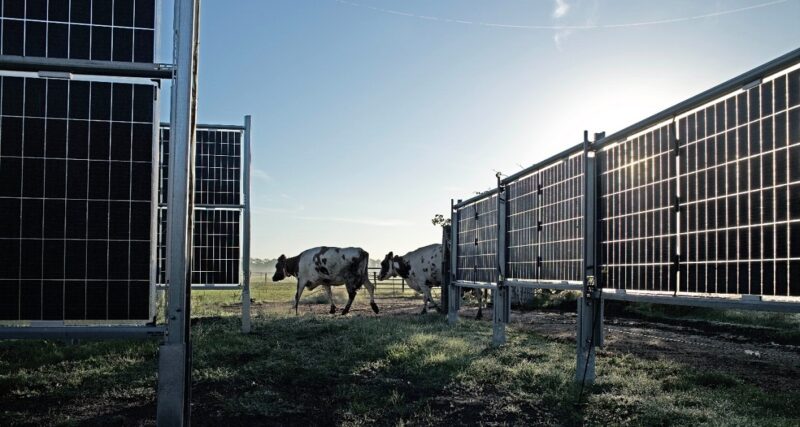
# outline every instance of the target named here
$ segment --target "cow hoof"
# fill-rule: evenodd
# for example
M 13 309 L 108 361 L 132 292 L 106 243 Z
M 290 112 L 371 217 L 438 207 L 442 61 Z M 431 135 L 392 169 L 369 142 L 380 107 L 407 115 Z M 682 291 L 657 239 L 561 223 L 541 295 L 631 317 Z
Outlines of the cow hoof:
M 336 307 L 332 305 L 331 306 L 329 313 L 331 314 L 335 314 L 336 312 Z
M 481 311 L 479 311 L 476 316 L 476 319 L 481 320 L 483 317 L 483 315 Z
M 379 309 L 376 303 L 372 302 L 371 301 L 370 305 L 374 313 L 377 314 L 379 313 Z
M 427 314 L 427 309 L 426 311 L 425 309 L 421 311 L 420 314 L 420 315 L 424 315 Z
M 349 311 L 349 309 L 343 309 L 341 313 L 342 316 L 347 315 Z

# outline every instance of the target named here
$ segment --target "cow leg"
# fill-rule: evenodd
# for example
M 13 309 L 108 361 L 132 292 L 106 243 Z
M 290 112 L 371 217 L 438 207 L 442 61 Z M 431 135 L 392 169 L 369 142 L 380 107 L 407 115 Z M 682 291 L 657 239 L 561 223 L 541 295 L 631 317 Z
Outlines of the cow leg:
M 478 301 L 478 307 L 479 305 L 478 311 L 476 317 L 476 319 L 482 319 L 483 317 L 482 311 L 483 303 L 483 294 L 481 290 L 482 289 L 474 289 L 474 292 L 477 297 Z
M 305 286 L 301 283 L 304 283 L 298 278 L 297 290 L 295 298 L 295 304 L 294 306 L 296 313 L 297 316 L 298 312 L 299 301 Z
M 432 288 L 428 286 L 424 285 L 423 284 L 423 289 L 425 297 L 439 313 L 440 312 L 442 311 L 439 305 L 433 299 L 431 295 L 431 292 Z M 426 306 L 427 308 L 427 303 Z
M 373 312 L 377 314 L 379 313 L 379 309 L 374 299 L 375 286 L 374 285 L 368 278 L 366 278 L 364 283 L 370 296 L 370 307 L 372 308 Z
M 357 294 L 356 290 L 351 286 L 350 285 L 346 285 L 349 299 L 346 305 L 340 314 L 344 315 L 348 314 L 348 313 L 355 298 Z
M 422 290 L 423 296 L 423 309 L 421 313 L 422 314 L 426 314 L 428 310 L 428 302 L 430 301 L 433 303 L 430 293 L 430 286 L 429 288 L 426 284 L 422 284 L 421 283 L 420 288 Z M 435 302 L 434 305 L 435 307 Z
M 327 285 L 324 285 L 324 288 L 327 295 L 329 299 L 330 305 L 330 309 L 329 313 L 333 315 L 336 311 L 336 306 L 335 306 L 332 294 L 331 286 Z

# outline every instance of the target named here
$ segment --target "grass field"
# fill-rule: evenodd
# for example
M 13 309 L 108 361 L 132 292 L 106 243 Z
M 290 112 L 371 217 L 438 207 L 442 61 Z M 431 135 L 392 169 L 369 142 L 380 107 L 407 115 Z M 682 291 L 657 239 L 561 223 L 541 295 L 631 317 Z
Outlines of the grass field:
M 308 292 L 297 317 L 290 308 L 294 284 L 258 284 L 254 285 L 254 327 L 251 335 L 239 334 L 239 294 L 235 291 L 193 292 L 193 425 L 449 425 L 453 424 L 570 425 L 592 424 L 663 425 L 798 425 L 800 421 L 800 393 L 796 379 L 785 389 L 770 387 L 728 371 L 723 363 L 715 369 L 694 366 L 666 356 L 643 358 L 627 352 L 602 350 L 597 361 L 598 380 L 579 401 L 580 389 L 573 384 L 575 356 L 574 340 L 554 338 L 529 331 L 522 323 L 509 326 L 509 344 L 499 348 L 490 348 L 491 323 L 464 318 L 453 328 L 439 314 L 417 315 L 422 302 L 411 293 L 377 301 L 385 309 L 378 315 L 371 314 L 362 291 L 350 316 L 327 315 L 327 299 Z M 59 342 L 0 342 L 0 425 L 49 424 L 76 425 L 148 425 L 154 423 L 157 352 L 156 342 L 107 342 L 72 345 Z M 787 331 L 798 327 L 797 316 L 781 315 L 779 320 L 757 320 Z M 342 291 L 335 297 L 340 308 L 346 299 Z M 728 314 L 727 322 L 751 321 Z M 647 315 L 668 317 L 653 310 Z

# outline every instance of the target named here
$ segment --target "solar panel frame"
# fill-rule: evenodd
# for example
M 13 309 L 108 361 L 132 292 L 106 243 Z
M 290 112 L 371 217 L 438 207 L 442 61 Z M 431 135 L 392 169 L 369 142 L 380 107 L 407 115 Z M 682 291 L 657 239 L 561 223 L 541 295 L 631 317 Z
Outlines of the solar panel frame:
M 671 121 L 638 134 L 598 152 L 598 169 L 600 184 L 599 230 L 601 265 L 604 272 L 603 286 L 612 289 L 658 291 L 675 291 L 674 257 L 676 253 L 677 226 L 675 209 L 676 185 L 675 175 L 674 126 Z
M 489 283 L 496 283 L 498 279 L 497 260 L 497 237 L 498 233 L 497 222 L 497 194 L 493 194 L 485 198 L 457 208 L 457 255 L 456 280 L 463 281 Z
M 4 1 L 0 13 L 0 53 L 7 55 L 64 59 L 142 63 L 154 63 L 157 45 L 158 0 L 52 0 Z
M 800 70 L 793 69 L 714 101 L 677 118 L 681 136 L 681 167 L 680 184 L 685 207 L 681 212 L 681 222 L 687 226 L 681 233 L 681 250 L 686 254 L 685 271 L 680 280 L 679 291 L 693 293 L 795 297 L 800 296 L 800 283 L 791 280 L 792 273 L 800 270 L 800 125 Z
M 0 72 L 1 120 L 7 124 L 0 146 L 0 161 L 4 184 L 2 192 L 5 218 L 13 218 L 8 209 L 19 205 L 19 238 L 18 269 L 2 271 L 5 304 L 0 313 L 3 321 L 149 321 L 154 315 L 153 291 L 150 278 L 155 186 L 153 164 L 155 149 L 154 126 L 157 109 L 155 94 L 159 88 L 152 82 L 117 79 L 65 80 L 41 78 L 32 74 Z M 3 245 L 8 246 L 9 236 L 5 234 L 15 221 L 6 219 Z M 121 179 L 129 185 L 109 185 L 114 177 Z M 11 181 L 19 182 L 19 190 L 15 192 L 7 184 Z M 18 164 L 25 172 L 15 175 L 13 164 Z M 112 133 L 112 128 L 127 129 L 127 133 Z M 15 281 L 19 284 L 16 293 L 12 288 Z M 46 179 L 56 173 L 60 179 Z M 124 286 L 125 292 L 113 291 Z M 16 308 L 9 302 L 16 299 Z
M 583 269 L 583 234 L 582 230 L 583 212 L 583 152 L 573 153 L 568 149 L 564 157 L 505 183 L 508 193 L 508 223 L 507 230 L 508 250 L 508 280 L 544 282 L 580 282 Z
M 242 220 L 244 194 L 242 184 L 244 128 L 240 126 L 210 125 L 198 125 L 196 133 L 195 168 L 195 225 L 193 238 L 192 284 L 196 287 L 222 289 L 241 285 L 243 265 L 242 247 L 248 237 L 244 236 Z M 159 195 L 159 232 L 156 280 L 161 285 L 166 284 L 166 209 L 168 164 L 169 154 L 168 150 L 169 132 L 168 126 L 162 124 L 160 132 Z

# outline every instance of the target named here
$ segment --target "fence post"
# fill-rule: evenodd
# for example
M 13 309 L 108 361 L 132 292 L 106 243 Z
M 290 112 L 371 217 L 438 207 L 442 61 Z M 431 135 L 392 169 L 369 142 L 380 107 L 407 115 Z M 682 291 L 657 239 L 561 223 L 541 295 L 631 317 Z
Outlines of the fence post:
M 599 280 L 598 259 L 597 209 L 598 205 L 597 178 L 597 169 L 595 152 L 590 150 L 590 144 L 588 138 L 588 132 L 584 132 L 584 182 L 583 211 L 583 260 L 584 268 L 583 291 L 582 295 L 578 300 L 578 312 L 576 350 L 577 356 L 576 383 L 591 384 L 595 379 L 595 347 L 603 345 L 603 314 L 602 285 Z
M 190 425 L 192 356 L 191 337 L 191 288 L 194 187 L 194 149 L 196 124 L 197 78 L 197 44 L 199 17 L 199 0 L 175 0 L 174 5 L 173 62 L 175 67 L 172 85 L 170 123 L 170 146 L 167 221 L 167 268 L 168 292 L 166 321 L 168 331 L 164 344 L 160 346 L 159 353 L 157 411 L 157 424 L 161 426 L 173 426 Z
M 509 287 L 505 285 L 506 271 L 506 233 L 507 221 L 506 223 L 507 195 L 501 181 L 500 174 L 498 172 L 497 177 L 498 188 L 497 197 L 497 246 L 496 250 L 497 270 L 497 287 L 493 292 L 493 336 L 492 341 L 493 345 L 498 346 L 506 343 L 506 325 L 510 319 L 510 296 Z
M 442 228 L 443 232 L 442 239 L 442 277 L 443 283 L 441 284 L 440 301 L 440 305 L 443 311 L 443 315 L 449 312 L 449 299 L 450 274 L 449 275 L 450 267 L 450 261 L 449 257 L 450 253 L 450 244 L 449 239 L 452 226 L 450 225 L 443 225 Z
M 448 274 L 450 278 L 448 285 L 448 323 L 452 325 L 456 323 L 458 318 L 458 311 L 461 303 L 460 288 L 456 286 L 458 263 L 458 225 L 459 215 L 457 210 L 453 209 L 453 201 L 451 198 L 451 228 L 450 251 L 450 266 Z
M 251 277 L 250 264 L 250 250 L 251 218 L 250 214 L 251 200 L 250 172 L 251 158 L 250 132 L 251 128 L 251 116 L 247 115 L 244 119 L 245 130 L 244 130 L 242 151 L 243 155 L 242 162 L 242 196 L 243 200 L 242 225 L 242 234 L 241 238 L 242 246 L 242 292 L 241 296 L 242 300 L 242 333 L 248 334 L 251 330 L 251 308 L 250 281 Z

